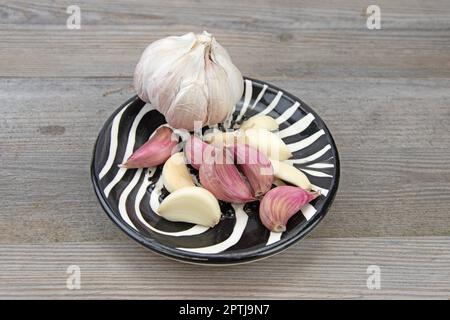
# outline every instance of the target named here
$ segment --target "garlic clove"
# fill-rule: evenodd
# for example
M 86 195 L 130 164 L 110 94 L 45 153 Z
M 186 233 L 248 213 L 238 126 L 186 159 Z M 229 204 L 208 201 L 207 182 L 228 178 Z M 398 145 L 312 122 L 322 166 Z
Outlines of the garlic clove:
M 278 130 L 279 127 L 277 122 L 272 117 L 265 115 L 257 115 L 250 118 L 242 123 L 239 129 L 241 130 L 245 130 L 253 128 L 258 129 L 265 129 L 271 131 Z
M 306 190 L 311 190 L 312 186 L 309 180 L 306 175 L 294 166 L 287 163 L 272 159 L 271 158 L 272 167 L 273 165 L 274 173 L 275 177 L 291 184 L 302 188 Z
M 158 97 L 165 100 L 157 110 L 165 115 L 166 120 L 171 127 L 187 129 L 191 131 L 194 130 L 194 125 L 196 121 L 206 123 L 208 112 L 208 97 L 207 86 L 205 82 L 205 59 L 204 57 L 205 45 L 198 45 L 192 49 L 189 53 L 176 61 L 177 68 L 173 68 L 171 75 L 166 75 L 164 79 L 157 79 L 161 87 L 161 92 Z
M 273 189 L 266 193 L 260 202 L 259 213 L 262 224 L 268 229 L 275 232 L 284 232 L 286 229 L 286 225 L 289 219 L 301 209 L 305 205 L 317 197 L 319 193 L 310 192 L 298 187 L 288 186 L 281 186 Z
M 240 169 L 248 180 L 253 192 L 254 197 L 258 198 L 264 195 L 271 188 L 274 178 L 272 165 L 269 159 L 262 153 L 255 149 L 243 144 L 238 144 L 232 147 L 238 168 Z
M 177 148 L 178 142 L 178 137 L 173 132 L 173 130 L 166 126 L 161 126 L 152 134 L 147 142 L 146 142 L 129 157 L 125 163 L 119 165 L 119 167 L 128 168 L 146 168 L 159 165 L 165 162 Z
M 237 102 L 233 99 L 231 90 L 227 75 L 223 67 L 207 59 L 205 68 L 206 84 L 208 92 L 208 103 L 207 118 L 206 125 L 215 124 L 221 122 L 227 118 L 231 110 L 228 106 L 233 105 Z
M 226 149 L 215 149 L 213 153 L 208 151 L 209 148 L 215 148 L 212 146 L 208 146 L 203 163 L 201 164 L 199 172 L 200 182 L 204 188 L 208 189 L 217 199 L 233 203 L 243 203 L 255 200 L 249 187 L 234 164 L 233 157 L 230 151 Z
M 224 47 L 219 44 L 213 36 L 211 43 L 211 57 L 212 61 L 223 67 L 227 75 L 227 76 L 231 90 L 231 96 L 233 101 L 234 101 L 233 105 L 240 100 L 243 94 L 244 88 L 244 83 L 243 78 L 238 68 L 233 64 L 230 56 Z
M 209 132 L 204 135 L 204 139 L 205 141 L 218 147 L 223 147 L 232 146 L 239 143 L 245 144 L 245 136 L 242 132 L 238 130 L 234 131 L 228 131 L 224 132 L 219 130 L 214 130 L 211 132 Z
M 252 128 L 245 131 L 245 140 L 248 145 L 252 147 L 257 149 L 271 159 L 281 160 L 285 160 L 291 157 L 292 154 L 282 139 L 275 134 L 265 129 L 257 128 Z
M 176 222 L 186 222 L 211 227 L 215 226 L 220 221 L 221 213 L 219 203 L 212 193 L 201 187 L 192 186 L 179 189 L 168 195 L 161 203 L 158 209 L 158 212 L 160 216 L 168 220 Z
M 202 162 L 204 157 L 203 154 L 208 144 L 204 142 L 199 138 L 197 136 L 191 135 L 186 141 L 186 143 L 184 149 L 185 155 L 187 159 L 189 164 L 193 167 L 198 170 Z
M 172 155 L 165 163 L 163 167 L 162 174 L 163 183 L 166 189 L 171 193 L 181 188 L 195 186 L 194 182 L 191 176 L 185 163 L 184 156 L 183 152 L 179 152 Z
M 282 180 L 278 178 L 275 178 L 273 182 L 273 185 L 278 186 L 286 186 L 287 184 Z

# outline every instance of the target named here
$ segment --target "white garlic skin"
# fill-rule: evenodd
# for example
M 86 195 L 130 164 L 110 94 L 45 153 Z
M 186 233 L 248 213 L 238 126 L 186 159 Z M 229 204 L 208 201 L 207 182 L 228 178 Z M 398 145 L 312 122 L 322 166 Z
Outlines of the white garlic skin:
M 242 75 L 238 69 L 232 62 L 227 52 L 209 33 L 195 34 L 191 32 L 181 36 L 172 36 L 158 40 L 150 44 L 144 51 L 134 73 L 134 86 L 138 95 L 143 101 L 151 103 L 156 109 L 164 115 L 169 125 L 175 128 L 194 130 L 194 122 L 199 121 L 203 126 L 216 124 L 222 122 L 228 117 L 243 94 L 244 86 Z

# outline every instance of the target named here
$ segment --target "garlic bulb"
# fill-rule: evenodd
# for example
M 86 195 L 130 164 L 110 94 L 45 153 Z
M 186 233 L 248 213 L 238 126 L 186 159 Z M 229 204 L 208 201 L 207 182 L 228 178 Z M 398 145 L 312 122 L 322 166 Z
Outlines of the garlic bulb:
M 244 88 L 242 74 L 232 62 L 226 50 L 207 31 L 201 34 L 188 33 L 182 36 L 173 36 L 158 40 L 149 45 L 143 53 L 136 67 L 134 75 L 134 85 L 138 95 L 141 99 L 154 105 L 156 109 L 162 113 L 170 126 L 194 131 L 194 122 L 199 121 L 203 125 L 213 125 L 224 121 L 231 113 L 235 104 L 241 98 Z

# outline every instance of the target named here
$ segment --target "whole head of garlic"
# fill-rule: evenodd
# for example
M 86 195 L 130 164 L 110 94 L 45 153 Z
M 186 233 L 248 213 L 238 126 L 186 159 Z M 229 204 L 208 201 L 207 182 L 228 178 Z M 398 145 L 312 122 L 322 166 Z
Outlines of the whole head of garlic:
M 198 121 L 203 125 L 213 125 L 224 121 L 231 113 L 235 104 L 241 98 L 244 88 L 242 74 L 232 62 L 226 50 L 207 31 L 200 34 L 188 33 L 181 36 L 172 36 L 153 42 L 145 49 L 135 70 L 134 77 L 134 85 L 139 97 L 146 102 L 150 102 L 159 111 L 164 115 L 168 124 L 175 128 L 194 130 L 194 122 Z

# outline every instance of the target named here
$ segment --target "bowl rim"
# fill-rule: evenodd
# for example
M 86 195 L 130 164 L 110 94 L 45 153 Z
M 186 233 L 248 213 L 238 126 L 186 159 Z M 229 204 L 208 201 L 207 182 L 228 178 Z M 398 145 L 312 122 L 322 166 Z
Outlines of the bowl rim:
M 283 92 L 283 96 L 300 103 L 300 108 L 313 114 L 317 123 L 325 132 L 329 140 L 331 147 L 332 154 L 335 160 L 335 174 L 332 179 L 332 186 L 329 191 L 327 198 L 320 211 L 315 214 L 312 219 L 307 222 L 304 228 L 297 233 L 288 238 L 282 239 L 272 244 L 254 249 L 233 253 L 226 253 L 206 254 L 187 251 L 164 245 L 155 240 L 142 235 L 117 216 L 109 205 L 100 189 L 99 180 L 95 172 L 95 154 L 99 139 L 102 135 L 113 118 L 123 107 L 139 98 L 135 95 L 129 99 L 113 112 L 104 123 L 98 135 L 94 145 L 92 156 L 90 172 L 95 194 L 108 217 L 123 231 L 131 238 L 143 246 L 159 254 L 179 261 L 197 264 L 220 264 L 218 265 L 244 263 L 262 259 L 278 253 L 288 248 L 300 240 L 306 237 L 328 213 L 329 209 L 335 198 L 339 184 L 340 178 L 340 164 L 339 155 L 336 144 L 332 135 L 322 118 L 310 107 L 299 98 L 267 82 L 247 77 L 243 80 L 250 80 L 254 84 L 261 86 L 267 85 L 271 89 Z

